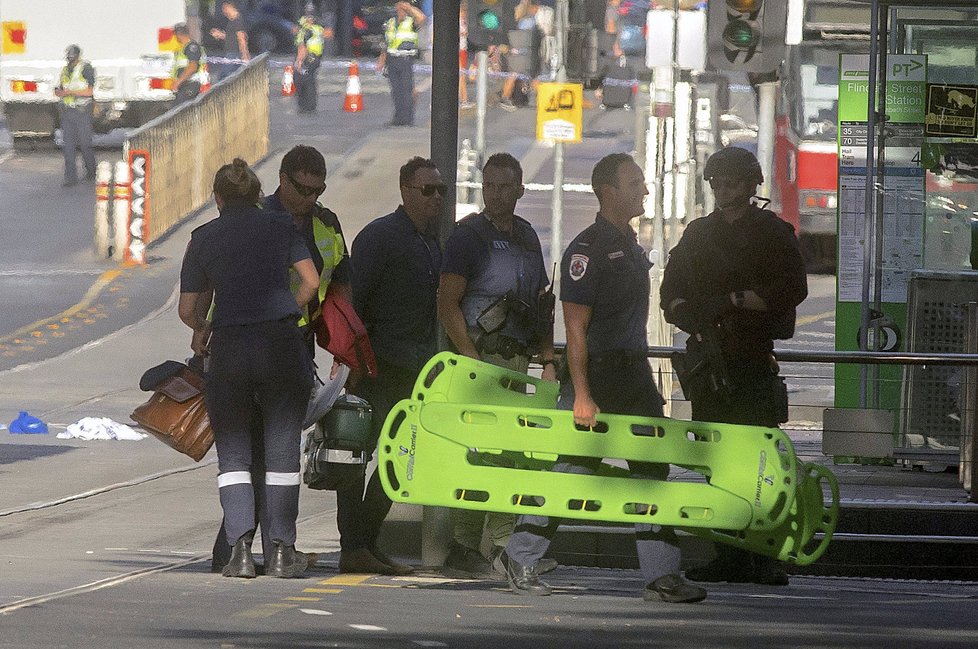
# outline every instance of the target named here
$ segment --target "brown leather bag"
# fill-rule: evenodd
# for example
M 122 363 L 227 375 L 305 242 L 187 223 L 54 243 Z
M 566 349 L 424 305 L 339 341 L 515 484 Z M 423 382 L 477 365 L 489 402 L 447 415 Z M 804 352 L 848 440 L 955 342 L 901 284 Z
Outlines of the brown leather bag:
M 184 366 L 176 373 L 164 379 L 157 385 L 153 394 L 148 400 L 133 411 L 131 418 L 149 433 L 178 451 L 187 455 L 196 461 L 200 461 L 213 444 L 213 435 L 204 401 L 203 388 L 203 378 L 191 368 Z

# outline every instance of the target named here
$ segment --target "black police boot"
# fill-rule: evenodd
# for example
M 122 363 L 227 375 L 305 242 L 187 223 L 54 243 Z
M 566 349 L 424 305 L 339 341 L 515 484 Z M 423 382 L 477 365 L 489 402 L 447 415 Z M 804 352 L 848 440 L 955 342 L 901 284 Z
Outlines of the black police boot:
M 463 578 L 491 578 L 493 574 L 493 568 L 489 561 L 476 550 L 467 547 L 453 541 L 448 554 L 445 559 L 444 566 L 446 574 Z
M 782 563 L 770 557 L 756 554 L 752 556 L 753 566 L 753 573 L 751 581 L 756 584 L 765 585 L 783 586 L 789 584 L 789 577 L 784 568 Z
M 693 603 L 701 601 L 707 597 L 706 589 L 688 583 L 680 576 L 676 574 L 667 574 L 648 584 L 643 594 L 643 600 L 648 601 L 660 600 L 669 603 Z
M 717 543 L 716 547 L 717 557 L 710 562 L 704 565 L 684 571 L 686 578 L 693 581 L 710 582 L 749 583 L 753 581 L 754 569 L 752 558 L 749 552 Z
M 278 541 L 274 541 L 270 562 L 265 571 L 265 575 L 283 578 L 292 578 L 301 576 L 307 567 L 307 560 L 304 555 L 300 556 L 295 550 L 294 545 L 285 545 Z
M 505 569 L 508 582 L 513 593 L 520 595 L 541 596 L 549 596 L 553 589 L 539 578 L 535 567 L 526 567 L 510 559 L 504 551 L 500 558 Z
M 255 564 L 252 556 L 250 540 L 246 534 L 240 538 L 232 548 L 230 560 L 223 568 L 222 574 L 226 577 L 254 578 L 256 574 Z

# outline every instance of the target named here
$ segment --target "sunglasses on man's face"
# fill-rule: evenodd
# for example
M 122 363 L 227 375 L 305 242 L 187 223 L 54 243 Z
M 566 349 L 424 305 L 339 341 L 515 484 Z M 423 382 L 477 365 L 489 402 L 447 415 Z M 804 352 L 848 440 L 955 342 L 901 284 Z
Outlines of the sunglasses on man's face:
M 325 183 L 315 187 L 306 185 L 299 182 L 289 174 L 285 174 L 288 179 L 293 186 L 297 193 L 304 197 L 320 196 L 327 187 Z
M 424 197 L 430 197 L 437 191 L 440 196 L 446 195 L 447 191 L 447 185 L 444 183 L 431 183 L 418 186 L 407 186 L 411 188 L 418 189 Z

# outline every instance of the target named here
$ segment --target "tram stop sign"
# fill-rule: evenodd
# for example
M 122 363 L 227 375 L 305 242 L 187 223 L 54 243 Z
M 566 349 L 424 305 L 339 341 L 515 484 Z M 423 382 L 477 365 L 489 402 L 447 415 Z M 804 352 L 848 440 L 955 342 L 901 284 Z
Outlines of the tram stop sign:
M 537 113 L 536 140 L 542 141 L 580 142 L 582 138 L 583 106 L 583 84 L 547 82 L 539 84 L 537 91 Z

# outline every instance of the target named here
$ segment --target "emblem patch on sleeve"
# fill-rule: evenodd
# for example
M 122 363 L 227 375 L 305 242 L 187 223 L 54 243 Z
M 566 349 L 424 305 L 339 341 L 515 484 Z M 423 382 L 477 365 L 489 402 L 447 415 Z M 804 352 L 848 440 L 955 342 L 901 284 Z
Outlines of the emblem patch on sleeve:
M 589 261 L 589 257 L 582 254 L 573 254 L 570 261 L 569 273 L 571 278 L 576 281 L 581 279 L 585 275 Z

